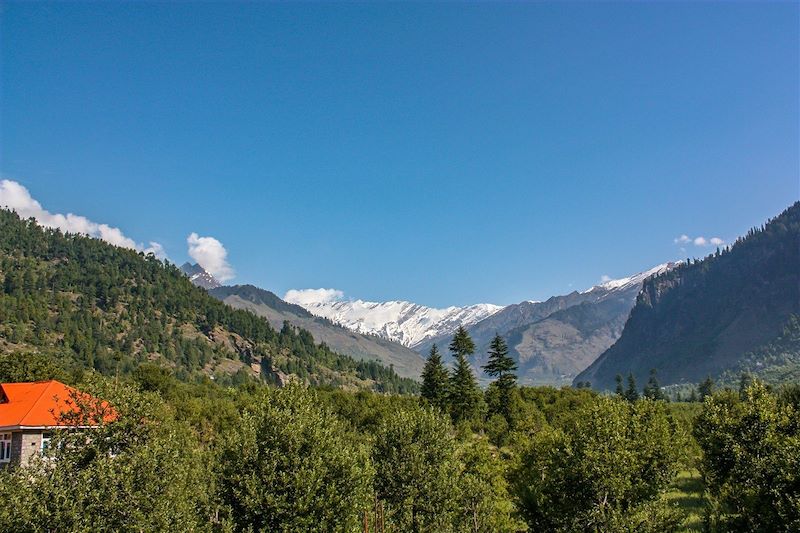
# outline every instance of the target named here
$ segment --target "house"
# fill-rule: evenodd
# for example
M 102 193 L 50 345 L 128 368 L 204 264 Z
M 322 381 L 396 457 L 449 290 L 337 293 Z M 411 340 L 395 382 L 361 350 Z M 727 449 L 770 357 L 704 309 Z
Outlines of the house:
M 75 398 L 92 398 L 58 381 L 47 381 L 0 384 L 0 468 L 6 468 L 11 465 L 24 465 L 36 454 L 40 453 L 48 447 L 53 431 L 66 428 L 84 427 L 65 421 L 64 414 L 78 413 Z

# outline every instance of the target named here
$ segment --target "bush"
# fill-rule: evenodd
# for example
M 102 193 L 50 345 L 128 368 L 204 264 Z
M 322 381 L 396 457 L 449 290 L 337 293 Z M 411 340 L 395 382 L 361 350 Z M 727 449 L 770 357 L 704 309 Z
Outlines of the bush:
M 703 410 L 696 423 L 695 434 L 703 453 L 701 471 L 706 483 L 709 499 L 707 520 L 710 529 L 726 531 L 756 531 L 787 532 L 800 530 L 800 417 L 791 402 L 781 402 L 759 382 L 755 382 L 745 390 L 743 401 L 733 392 L 720 392 L 706 399 Z
M 366 447 L 328 410 L 320 406 L 313 392 L 295 384 L 265 396 L 243 417 L 242 424 L 227 439 L 221 454 L 221 489 L 223 501 L 230 507 L 232 520 L 237 530 L 274 531 L 321 531 L 328 532 L 351 531 L 357 528 L 364 511 L 371 505 L 372 468 Z
M 373 458 L 376 470 L 375 486 L 377 497 L 387 505 L 386 517 L 395 531 L 419 532 L 426 531 L 446 532 L 452 530 L 458 507 L 458 486 L 459 466 L 455 458 L 456 446 L 450 422 L 430 407 L 412 407 L 397 411 L 385 419 L 378 430 L 373 451 Z
M 560 429 L 548 428 L 533 436 L 515 472 L 515 490 L 520 511 L 533 531 L 586 531 L 591 530 L 614 531 L 668 531 L 676 525 L 675 515 L 658 498 L 676 474 L 682 440 L 665 412 L 663 404 L 646 400 L 630 403 L 613 398 L 599 398 L 589 404 L 585 404 Z

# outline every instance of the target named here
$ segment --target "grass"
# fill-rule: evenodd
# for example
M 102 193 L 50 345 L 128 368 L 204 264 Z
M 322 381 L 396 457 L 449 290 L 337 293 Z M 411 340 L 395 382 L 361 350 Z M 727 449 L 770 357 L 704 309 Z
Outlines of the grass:
M 671 503 L 677 504 L 685 516 L 680 532 L 699 532 L 703 530 L 704 499 L 703 494 L 703 484 L 699 472 L 695 469 L 680 471 L 674 482 L 670 490 L 666 495 L 666 499 Z

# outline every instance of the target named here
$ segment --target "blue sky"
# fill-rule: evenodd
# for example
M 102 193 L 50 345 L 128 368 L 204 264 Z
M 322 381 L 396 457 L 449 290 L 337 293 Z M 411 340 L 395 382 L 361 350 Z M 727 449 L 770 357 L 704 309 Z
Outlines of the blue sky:
M 713 248 L 675 241 L 679 236 L 731 239 L 781 211 L 800 196 L 798 149 L 798 4 L 794 3 L 405 4 L 36 4 L 5 2 L 1 7 L 0 177 L 20 183 L 50 213 L 75 213 L 119 229 L 135 243 L 159 242 L 172 262 L 187 260 L 187 236 L 196 232 L 195 252 L 220 260 L 214 238 L 224 246 L 237 283 L 253 283 L 282 294 L 288 289 L 337 288 L 353 299 L 406 299 L 437 306 L 539 299 L 596 284 L 602 276 L 621 277 L 682 256 L 703 256 Z

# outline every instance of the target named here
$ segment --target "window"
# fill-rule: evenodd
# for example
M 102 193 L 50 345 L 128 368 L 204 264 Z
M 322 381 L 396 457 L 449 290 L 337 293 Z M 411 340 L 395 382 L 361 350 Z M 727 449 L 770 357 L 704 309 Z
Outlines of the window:
M 0 436 L 0 463 L 5 463 L 10 461 L 11 457 L 11 446 L 12 438 L 11 433 L 2 433 Z
M 52 435 L 51 433 L 45 433 L 42 435 L 41 444 L 41 451 L 44 455 L 47 452 L 50 446 Z

